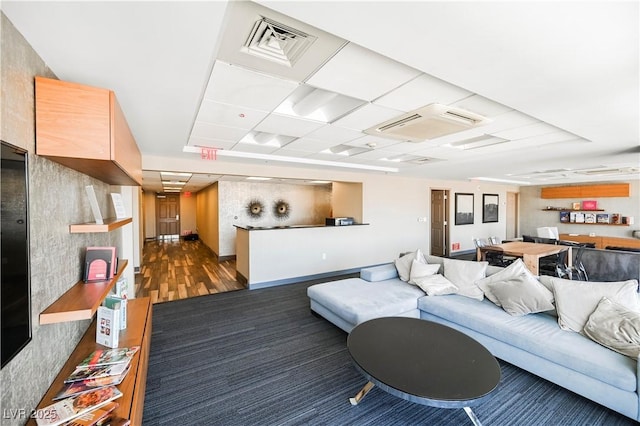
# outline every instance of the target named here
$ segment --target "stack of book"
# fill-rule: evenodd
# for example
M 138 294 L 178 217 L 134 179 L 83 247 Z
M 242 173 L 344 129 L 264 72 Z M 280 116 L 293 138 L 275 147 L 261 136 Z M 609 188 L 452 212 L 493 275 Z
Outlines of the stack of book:
M 114 424 L 111 420 L 113 412 L 119 405 L 114 400 L 123 395 L 116 386 L 121 383 L 129 371 L 132 358 L 139 349 L 139 345 L 129 348 L 120 348 L 105 350 L 96 350 L 80 363 L 66 380 L 64 386 L 54 398 L 55 403 L 41 410 L 49 415 L 36 418 L 38 425 L 46 425 L 51 426 L 60 425 L 89 426 L 107 424 Z M 127 421 L 116 424 L 127 425 Z

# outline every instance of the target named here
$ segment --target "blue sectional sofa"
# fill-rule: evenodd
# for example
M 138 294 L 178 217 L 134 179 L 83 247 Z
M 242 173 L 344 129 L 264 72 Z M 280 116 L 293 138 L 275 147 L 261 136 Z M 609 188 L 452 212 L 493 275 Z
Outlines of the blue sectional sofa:
M 461 331 L 479 341 L 497 357 L 603 405 L 635 420 L 640 420 L 640 385 L 638 360 L 606 348 L 579 333 L 562 330 L 558 324 L 558 318 L 551 313 L 538 313 L 519 316 L 512 316 L 487 299 L 479 300 L 455 294 L 440 296 L 428 296 L 419 288 L 400 280 L 394 263 L 362 269 L 360 277 L 313 285 L 308 288 L 311 310 L 348 332 L 359 323 L 382 316 L 403 316 L 420 318 L 440 323 Z M 443 263 L 442 257 L 426 256 L 427 263 Z M 499 272 L 502 268 L 488 266 L 486 276 Z M 625 278 L 638 279 L 637 275 Z

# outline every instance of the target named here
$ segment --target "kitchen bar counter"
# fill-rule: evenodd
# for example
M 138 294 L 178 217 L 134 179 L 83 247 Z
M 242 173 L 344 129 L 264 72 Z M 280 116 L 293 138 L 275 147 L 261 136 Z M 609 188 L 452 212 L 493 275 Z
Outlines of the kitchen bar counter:
M 260 288 L 347 273 L 357 272 L 363 266 L 362 249 L 362 241 L 367 239 L 367 226 L 355 225 L 337 226 L 311 225 L 276 227 L 252 227 L 236 225 L 236 278 L 250 289 Z M 278 230 L 287 232 L 273 232 Z
M 276 230 L 289 229 L 312 228 L 325 228 L 323 227 L 332 228 L 342 228 L 352 226 L 358 226 L 369 225 L 366 223 L 355 223 L 351 225 L 330 226 L 323 224 L 294 225 L 287 225 L 263 226 L 241 225 L 233 225 L 239 229 L 243 229 L 248 231 L 257 230 Z

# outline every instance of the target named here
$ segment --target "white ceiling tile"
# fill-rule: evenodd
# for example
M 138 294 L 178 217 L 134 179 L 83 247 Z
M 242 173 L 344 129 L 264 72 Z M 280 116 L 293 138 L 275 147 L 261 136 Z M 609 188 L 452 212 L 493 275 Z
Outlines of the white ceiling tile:
M 541 135 L 558 132 L 560 130 L 555 127 L 545 123 L 539 122 L 499 132 L 492 133 L 492 135 L 510 140 L 514 140 Z
M 296 140 L 287 145 L 286 148 L 289 149 L 315 153 L 339 144 L 335 141 L 314 139 L 309 137 L 304 137 Z
M 453 103 L 454 106 L 488 117 L 494 117 L 512 110 L 512 108 L 490 100 L 477 94 Z
M 270 154 L 279 149 L 279 148 L 274 146 L 254 144 L 242 143 L 237 143 L 231 151 L 236 151 L 254 153 L 266 154 Z
M 404 112 L 371 104 L 367 104 L 361 108 L 342 118 L 334 123 L 335 125 L 355 130 L 361 131 L 403 114 Z
M 254 130 L 269 133 L 299 137 L 303 136 L 325 125 L 324 123 L 285 116 L 277 114 L 271 114 L 256 126 Z
M 345 128 L 330 124 L 328 124 L 306 135 L 308 138 L 322 140 L 331 141 L 335 144 L 348 142 L 363 136 L 363 134 L 359 131 Z
M 229 149 L 233 147 L 237 142 L 228 140 L 223 140 L 212 138 L 195 137 L 191 137 L 188 142 L 188 145 L 192 146 L 211 147 L 221 149 Z
M 424 142 L 419 143 L 409 142 L 403 142 L 392 145 L 387 146 L 383 149 L 386 151 L 396 153 L 396 154 L 401 153 L 412 153 L 419 150 L 424 148 L 425 144 Z
M 243 137 L 247 133 L 247 129 L 242 129 L 201 122 L 195 122 L 191 135 L 192 138 L 201 138 L 216 139 L 230 141 L 237 141 Z
M 252 128 L 268 115 L 268 113 L 244 107 L 240 107 L 216 102 L 204 99 L 202 103 L 196 119 L 197 121 L 223 125 L 229 127 L 242 128 L 247 130 Z
M 397 144 L 402 142 L 396 139 L 385 138 L 368 135 L 366 135 L 357 139 L 347 142 L 348 145 L 357 146 L 371 146 L 372 143 L 376 149 L 385 147 Z
M 288 96 L 298 87 L 298 83 L 293 81 L 280 79 L 255 72 L 236 66 L 230 65 L 220 61 L 216 61 L 205 94 L 205 99 L 227 104 L 250 108 L 262 111 L 271 112 Z
M 371 101 L 383 95 L 420 74 L 420 71 L 397 62 L 350 42 L 311 77 L 306 82 L 311 85 L 360 99 Z
M 375 104 L 407 112 L 434 103 L 438 103 L 448 105 L 452 103 L 463 99 L 472 95 L 473 93 L 432 76 L 423 74 L 418 77 L 397 88 L 389 93 L 374 101 Z

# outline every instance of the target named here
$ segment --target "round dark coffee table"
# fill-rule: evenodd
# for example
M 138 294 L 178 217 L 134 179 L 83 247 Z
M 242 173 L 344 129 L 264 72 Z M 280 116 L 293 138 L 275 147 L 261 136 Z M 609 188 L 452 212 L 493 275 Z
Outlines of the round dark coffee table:
M 420 404 L 443 408 L 463 408 L 475 425 L 481 424 L 470 407 L 483 401 L 499 384 L 501 375 L 499 363 L 486 348 L 468 336 L 452 328 L 433 322 L 420 319 L 399 317 L 384 317 L 361 323 L 352 330 L 348 337 L 347 346 L 356 366 L 369 381 L 361 391 L 349 401 L 355 406 L 376 385 L 392 395 Z

